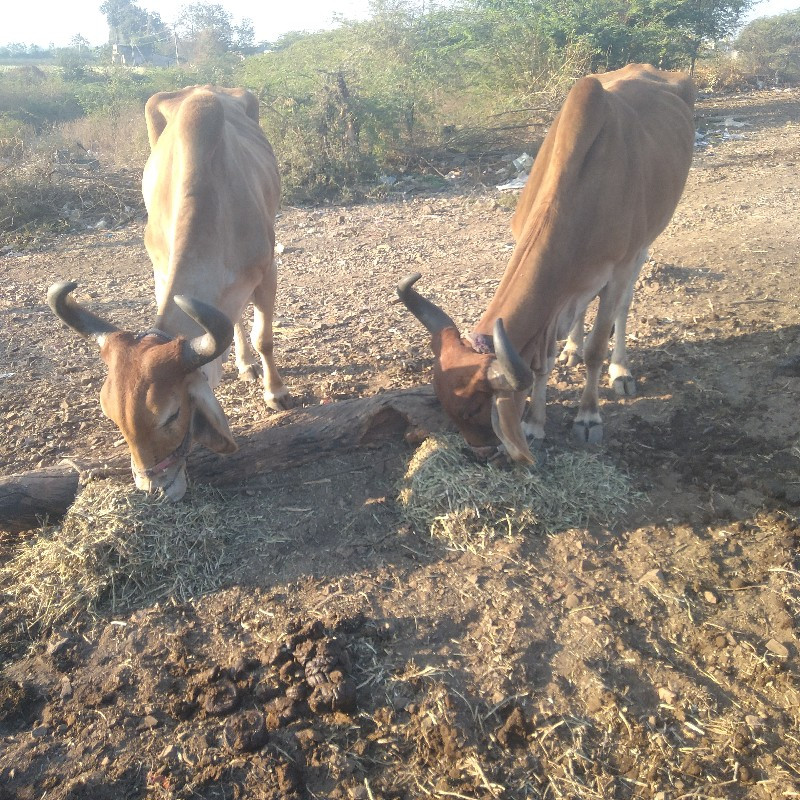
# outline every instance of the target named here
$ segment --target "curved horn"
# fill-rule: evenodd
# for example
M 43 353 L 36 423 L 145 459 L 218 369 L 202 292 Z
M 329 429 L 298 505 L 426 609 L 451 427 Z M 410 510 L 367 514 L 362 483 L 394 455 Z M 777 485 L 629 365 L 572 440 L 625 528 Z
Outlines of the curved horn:
M 520 391 L 528 389 L 533 384 L 533 374 L 531 369 L 523 360 L 512 344 L 506 332 L 501 317 L 495 321 L 493 332 L 493 339 L 497 361 L 508 384 L 509 389 L 513 391 Z
M 408 309 L 424 326 L 431 334 L 435 334 L 448 327 L 456 327 L 455 323 L 443 310 L 430 301 L 424 298 L 412 288 L 413 284 L 422 276 L 418 273 L 414 273 L 407 276 L 398 284 L 397 291 L 400 300 Z
M 185 342 L 183 350 L 183 361 L 186 368 L 190 370 L 196 369 L 212 361 L 221 355 L 231 344 L 233 337 L 233 325 L 227 316 L 213 306 L 192 298 L 178 295 L 174 297 L 176 305 L 205 329 L 206 333 Z
M 79 285 L 75 282 L 60 282 L 50 286 L 47 293 L 47 302 L 52 311 L 68 326 L 84 337 L 97 337 L 116 332 L 120 329 L 108 322 L 82 306 L 68 295 Z

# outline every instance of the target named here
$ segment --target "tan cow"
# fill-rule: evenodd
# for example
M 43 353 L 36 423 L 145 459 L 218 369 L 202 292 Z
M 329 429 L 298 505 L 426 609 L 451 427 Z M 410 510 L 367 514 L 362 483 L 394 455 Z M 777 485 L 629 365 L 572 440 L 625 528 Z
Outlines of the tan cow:
M 255 308 L 252 343 L 262 359 L 264 399 L 271 408 L 285 408 L 289 397 L 273 358 L 272 322 L 276 288 L 274 253 L 274 221 L 279 199 L 280 184 L 274 154 L 258 123 L 258 101 L 249 91 L 206 86 L 156 94 L 146 104 L 146 119 L 151 151 L 143 175 L 143 193 L 148 212 L 145 243 L 153 265 L 158 313 L 153 328 L 139 335 L 120 331 L 68 297 L 76 283 L 55 284 L 47 298 L 56 315 L 80 334 L 95 337 L 109 372 L 100 396 L 103 412 L 118 425 L 130 448 L 135 485 L 147 491 L 162 489 L 173 500 L 181 499 L 186 489 L 185 461 L 193 439 L 224 454 L 237 448 L 213 390 L 221 379 L 222 359 L 234 340 L 239 376 L 252 380 L 258 373 L 242 330 L 241 315 L 250 300 Z
M 571 333 L 564 356 L 577 355 L 582 345 L 584 312 L 589 301 L 599 295 L 598 315 L 585 347 L 586 383 L 573 429 L 580 441 L 597 442 L 603 439 L 597 382 L 615 324 L 615 345 L 610 364 L 610 382 L 620 394 L 633 394 L 636 388 L 625 354 L 625 324 L 634 284 L 651 243 L 668 224 L 679 200 L 690 168 L 694 142 L 693 108 L 695 89 L 688 75 L 660 71 L 648 65 L 630 65 L 617 71 L 584 77 L 573 86 L 540 149 L 511 224 L 517 243 L 496 293 L 472 333 L 461 337 L 450 317 L 411 288 L 420 275 L 410 275 L 397 287 L 400 298 L 432 334 L 434 380 L 437 396 L 470 445 L 483 453 L 500 441 L 514 461 L 533 462 L 526 432 L 537 443 L 544 438 L 546 381 L 556 358 L 556 342 Z M 521 422 L 528 390 L 533 383 L 527 424 Z

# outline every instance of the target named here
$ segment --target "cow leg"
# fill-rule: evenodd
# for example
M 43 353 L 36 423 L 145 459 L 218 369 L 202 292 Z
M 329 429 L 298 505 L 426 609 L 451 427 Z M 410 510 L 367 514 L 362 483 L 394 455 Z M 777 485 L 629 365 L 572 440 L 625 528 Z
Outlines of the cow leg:
M 645 247 L 635 261 L 633 267 L 633 272 L 621 298 L 614 323 L 614 344 L 609 369 L 609 384 L 618 396 L 634 396 L 636 392 L 636 381 L 629 368 L 626 349 L 626 326 L 636 280 L 643 264 L 647 258 L 648 251 Z
M 625 285 L 619 286 L 612 280 L 600 293 L 596 319 L 585 348 L 586 381 L 579 408 L 573 427 L 573 434 L 581 443 L 596 444 L 602 441 L 603 433 L 602 420 L 599 411 L 599 395 L 598 390 L 600 374 L 605 357 L 616 313 Z
M 260 366 L 255 358 L 247 338 L 243 316 L 234 327 L 234 344 L 235 358 L 239 379 L 248 382 L 252 382 L 259 379 L 261 376 Z
M 534 372 L 534 380 L 531 390 L 529 407 L 523 423 L 523 429 L 527 438 L 533 440 L 534 444 L 543 442 L 545 435 L 546 407 L 546 391 L 548 379 L 554 365 L 555 357 L 550 357 L 547 363 L 546 371 Z
M 263 369 L 263 397 L 267 405 L 274 410 L 282 410 L 290 407 L 289 392 L 278 371 L 273 357 L 273 321 L 275 297 L 277 286 L 277 277 L 274 265 L 270 265 L 264 280 L 253 292 L 254 321 L 251 339 L 254 347 L 261 357 Z
M 573 367 L 582 362 L 583 358 L 585 317 L 585 310 L 578 314 L 572 328 L 570 329 L 566 343 L 558 359 L 560 363 L 565 364 L 569 367 Z

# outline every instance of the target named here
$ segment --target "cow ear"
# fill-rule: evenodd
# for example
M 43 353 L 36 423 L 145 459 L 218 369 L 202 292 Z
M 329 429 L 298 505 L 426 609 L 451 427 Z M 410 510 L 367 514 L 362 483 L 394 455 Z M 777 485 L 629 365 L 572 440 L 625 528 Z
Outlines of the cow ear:
M 209 449 L 215 452 L 226 454 L 234 453 L 238 448 L 229 428 L 226 417 L 205 376 L 200 370 L 195 370 L 188 378 L 188 390 L 194 406 L 193 433 L 195 439 Z

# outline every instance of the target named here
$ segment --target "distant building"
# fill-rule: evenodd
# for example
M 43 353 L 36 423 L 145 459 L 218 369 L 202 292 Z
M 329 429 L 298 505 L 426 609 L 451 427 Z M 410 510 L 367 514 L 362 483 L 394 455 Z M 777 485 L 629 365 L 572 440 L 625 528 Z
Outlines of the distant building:
M 176 56 L 167 56 L 154 52 L 151 45 L 135 45 L 113 44 L 112 49 L 112 63 L 130 67 L 143 66 L 173 66 L 176 62 Z

